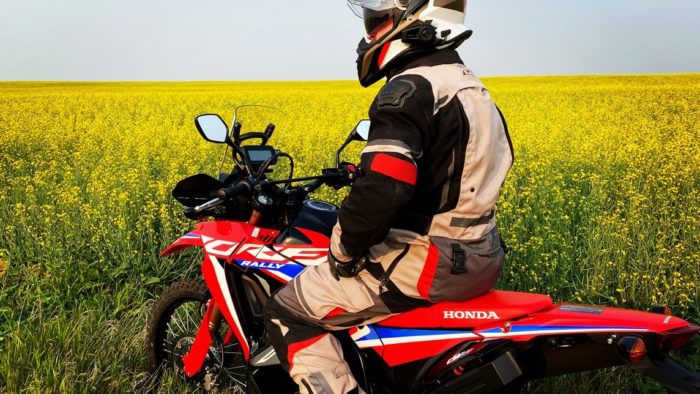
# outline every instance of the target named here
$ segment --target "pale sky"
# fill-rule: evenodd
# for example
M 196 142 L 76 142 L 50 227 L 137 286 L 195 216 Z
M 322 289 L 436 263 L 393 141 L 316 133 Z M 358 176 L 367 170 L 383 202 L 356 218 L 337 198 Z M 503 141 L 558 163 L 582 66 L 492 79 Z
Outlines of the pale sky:
M 319 80 L 355 78 L 355 47 L 364 33 L 362 21 L 353 15 L 342 0 L 273 1 L 209 0 L 60 0 L 0 0 L 0 80 Z M 700 0 L 469 0 L 467 24 L 476 34 L 459 50 L 465 61 L 481 76 L 513 75 L 668 73 L 700 72 Z

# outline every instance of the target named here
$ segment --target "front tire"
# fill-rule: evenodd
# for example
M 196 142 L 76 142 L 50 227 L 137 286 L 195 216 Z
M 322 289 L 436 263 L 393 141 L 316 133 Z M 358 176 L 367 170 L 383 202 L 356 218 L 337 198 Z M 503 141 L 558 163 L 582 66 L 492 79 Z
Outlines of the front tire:
M 239 344 L 235 339 L 229 344 L 224 346 L 222 342 L 228 328 L 223 320 L 220 331 L 212 333 L 213 341 L 202 371 L 192 378 L 187 378 L 182 369 L 182 358 L 189 350 L 205 314 L 211 296 L 205 282 L 200 279 L 186 279 L 170 286 L 162 295 L 155 304 L 147 325 L 147 355 L 148 365 L 157 382 L 163 372 L 169 370 L 176 376 L 206 390 L 222 386 L 235 393 L 246 392 L 246 367 Z

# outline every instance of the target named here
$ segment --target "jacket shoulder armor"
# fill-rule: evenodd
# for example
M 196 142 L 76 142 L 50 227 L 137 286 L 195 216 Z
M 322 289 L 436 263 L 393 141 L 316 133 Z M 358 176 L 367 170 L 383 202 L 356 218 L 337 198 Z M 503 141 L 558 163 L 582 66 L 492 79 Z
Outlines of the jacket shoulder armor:
M 417 89 L 416 84 L 412 81 L 405 78 L 400 79 L 394 79 L 388 82 L 380 91 L 377 97 L 377 103 L 380 108 L 386 107 L 403 108 L 407 100 L 414 95 Z

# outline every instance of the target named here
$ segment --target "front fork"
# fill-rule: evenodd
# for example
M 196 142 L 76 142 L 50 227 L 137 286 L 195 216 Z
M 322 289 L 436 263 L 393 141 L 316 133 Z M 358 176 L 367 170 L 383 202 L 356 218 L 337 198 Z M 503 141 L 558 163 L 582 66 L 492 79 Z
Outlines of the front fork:
M 226 268 L 222 265 L 216 257 L 209 255 L 205 251 L 205 256 L 202 266 L 202 274 L 212 296 L 207 306 L 207 310 L 201 323 L 197 334 L 190 350 L 183 358 L 184 365 L 183 369 L 187 376 L 191 378 L 201 370 L 212 343 L 212 333 L 219 330 L 222 319 L 226 318 L 229 328 L 223 341 L 224 346 L 230 344 L 234 338 L 238 339 L 245 361 L 248 362 L 250 355 L 250 349 L 237 314 L 236 308 L 231 298 L 234 294 L 229 287 L 227 280 Z M 255 210 L 248 222 L 256 226 L 262 218 L 262 214 Z
M 220 310 L 216 304 L 211 299 L 208 303 L 212 305 L 211 306 L 212 311 L 208 321 L 208 325 L 210 332 L 214 332 L 219 330 L 221 323 L 222 314 Z
M 206 311 L 192 346 L 187 354 L 183 358 L 183 370 L 188 377 L 191 378 L 200 372 L 213 341 L 214 333 L 218 332 L 220 328 L 223 315 L 213 299 L 208 302 Z M 223 341 L 223 346 L 229 345 L 235 336 L 234 331 L 229 328 Z
M 188 353 L 183 356 L 183 370 L 189 379 L 197 374 L 201 369 L 208 353 L 212 342 L 212 331 L 210 330 L 210 326 L 214 313 L 215 305 L 211 299 L 208 304 L 207 309 L 201 323 L 193 343 Z
M 202 266 L 202 274 L 213 298 L 207 304 L 207 310 L 191 348 L 187 355 L 183 356 L 184 371 L 188 377 L 193 377 L 201 370 L 212 343 L 212 333 L 219 329 L 222 319 L 226 319 L 228 326 L 228 331 L 224 340 L 224 345 L 230 344 L 233 339 L 237 339 L 246 363 L 250 357 L 250 350 L 247 339 L 244 334 L 243 330 L 233 298 L 236 293 L 229 288 L 226 269 L 216 257 L 206 254 Z
M 219 331 L 223 317 L 221 311 L 215 303 L 211 299 L 210 302 L 213 306 L 212 307 L 212 312 L 208 322 L 210 332 L 215 332 Z M 228 329 L 225 336 L 223 340 L 223 346 L 227 346 L 231 343 L 235 336 L 234 331 L 230 329 Z

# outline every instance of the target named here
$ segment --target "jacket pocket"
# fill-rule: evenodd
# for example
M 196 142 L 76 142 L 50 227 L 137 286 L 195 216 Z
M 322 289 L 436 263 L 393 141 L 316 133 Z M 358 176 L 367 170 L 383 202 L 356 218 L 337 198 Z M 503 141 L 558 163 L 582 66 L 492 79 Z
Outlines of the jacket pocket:
M 437 237 L 431 239 L 437 251 L 437 261 L 433 263 L 434 274 L 427 292 L 428 298 L 431 302 L 452 301 L 464 301 L 481 295 L 493 289 L 497 282 L 502 268 L 504 253 L 497 231 L 495 230 L 480 239 L 472 241 L 463 241 Z M 430 264 L 426 264 L 425 269 L 430 269 Z

